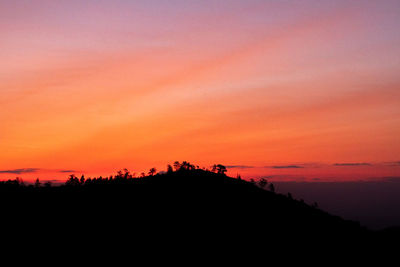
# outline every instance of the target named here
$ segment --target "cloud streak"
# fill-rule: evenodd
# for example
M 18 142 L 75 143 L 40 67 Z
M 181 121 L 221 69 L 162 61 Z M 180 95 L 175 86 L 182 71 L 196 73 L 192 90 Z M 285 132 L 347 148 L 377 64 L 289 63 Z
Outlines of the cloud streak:
M 30 173 L 34 173 L 40 170 L 41 169 L 35 168 L 22 168 L 20 169 L 4 170 L 0 170 L 0 173 L 7 174 L 19 174 Z
M 346 167 L 362 166 L 372 166 L 372 164 L 370 163 L 337 163 L 333 164 L 333 166 Z
M 76 170 L 59 170 L 60 173 L 71 173 L 78 172 Z
M 400 161 L 396 161 L 398 162 L 388 162 L 384 164 L 387 166 L 400 166 Z
M 254 168 L 254 166 L 240 165 L 229 165 L 225 167 L 229 168 L 233 168 L 242 169 Z
M 304 168 L 303 166 L 295 165 L 277 165 L 273 166 L 265 166 L 265 168 L 281 169 L 293 169 Z

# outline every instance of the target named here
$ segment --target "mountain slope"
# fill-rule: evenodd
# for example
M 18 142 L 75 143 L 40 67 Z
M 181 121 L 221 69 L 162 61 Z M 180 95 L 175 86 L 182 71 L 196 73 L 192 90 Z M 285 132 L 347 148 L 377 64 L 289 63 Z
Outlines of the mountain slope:
M 122 230 L 138 236 L 144 234 L 151 236 L 174 236 L 174 238 L 213 239 L 227 243 L 255 239 L 260 240 L 274 236 L 289 238 L 302 237 L 327 240 L 344 238 L 351 242 L 370 237 L 371 233 L 354 222 L 344 220 L 286 196 L 262 189 L 253 183 L 200 169 L 192 170 L 183 170 L 141 178 L 133 178 L 121 175 L 109 178 L 92 179 L 81 182 L 76 178 L 70 179 L 65 186 L 56 187 L 8 186 L 0 186 L 3 213 L 9 218 L 8 222 L 15 225 L 19 223 L 32 224 L 39 228 L 45 225 L 54 231 L 60 229 L 75 231 L 100 229 L 103 233 Z

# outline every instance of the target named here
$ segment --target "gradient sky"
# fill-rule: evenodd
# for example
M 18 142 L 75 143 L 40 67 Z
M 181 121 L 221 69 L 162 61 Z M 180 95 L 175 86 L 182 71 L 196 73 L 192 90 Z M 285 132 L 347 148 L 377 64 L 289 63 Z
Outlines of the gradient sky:
M 400 1 L 256 1 L 156 0 L 136 1 L 120 0 L 54 1 L 0 0 L 0 179 L 18 176 L 28 179 L 35 177 L 61 179 L 72 173 L 92 175 L 109 175 L 122 168 L 140 172 L 154 166 L 161 170 L 176 160 L 186 160 L 202 166 L 220 163 L 230 166 L 229 174 L 282 179 L 308 179 L 353 180 L 400 176 Z

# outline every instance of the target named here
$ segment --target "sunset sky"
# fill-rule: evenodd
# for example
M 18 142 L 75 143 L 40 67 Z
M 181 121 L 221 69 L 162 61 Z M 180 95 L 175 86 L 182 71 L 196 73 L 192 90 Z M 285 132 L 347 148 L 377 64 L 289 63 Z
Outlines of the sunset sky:
M 21 177 L 27 180 L 39 177 L 43 179 L 65 179 L 69 174 L 110 175 L 123 168 L 139 173 L 153 167 L 163 171 L 168 163 L 185 160 L 206 167 L 219 162 L 229 167 L 228 174 L 234 176 L 238 173 L 247 178 L 265 177 L 281 180 L 358 180 L 400 176 L 400 1 L 277 1 L 147 0 L 139 1 L 117 0 L 59 0 L 0 0 L 0 179 Z

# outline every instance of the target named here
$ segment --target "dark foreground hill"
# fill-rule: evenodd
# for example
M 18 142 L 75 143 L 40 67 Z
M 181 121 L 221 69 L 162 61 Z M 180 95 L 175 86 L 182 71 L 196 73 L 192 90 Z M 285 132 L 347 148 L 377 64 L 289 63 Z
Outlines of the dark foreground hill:
M 263 189 L 253 183 L 239 179 L 230 178 L 225 175 L 199 169 L 188 170 L 182 169 L 178 171 L 141 178 L 133 178 L 127 173 L 113 177 L 82 180 L 72 176 L 65 185 L 56 187 L 45 187 L 23 186 L 13 183 L 3 183 L 0 187 L 0 202 L 2 206 L 2 219 L 3 233 L 14 234 L 16 227 L 20 233 L 35 233 L 37 238 L 53 236 L 57 241 L 74 239 L 76 243 L 86 242 L 114 244 L 123 240 L 126 244 L 157 245 L 168 247 L 174 243 L 186 247 L 199 246 L 206 243 L 208 247 L 240 248 L 257 247 L 274 244 L 278 241 L 288 244 L 285 249 L 296 247 L 300 249 L 306 241 L 315 245 L 341 243 L 341 247 L 349 247 L 376 243 L 381 236 L 362 227 L 357 222 L 347 221 L 287 196 Z M 3 229 L 14 229 L 9 231 Z

